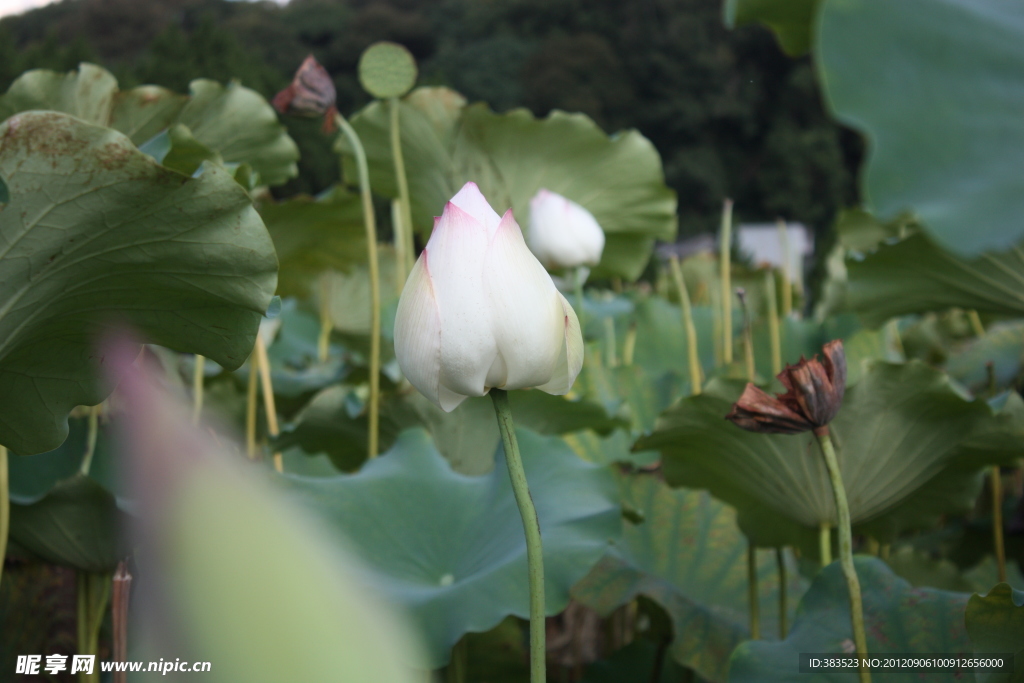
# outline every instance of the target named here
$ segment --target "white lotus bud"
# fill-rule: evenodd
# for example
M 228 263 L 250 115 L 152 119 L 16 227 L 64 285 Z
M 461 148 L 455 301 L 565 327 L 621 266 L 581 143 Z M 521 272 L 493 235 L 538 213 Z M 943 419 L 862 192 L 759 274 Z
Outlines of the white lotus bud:
M 528 236 L 529 247 L 541 262 L 550 268 L 576 268 L 583 265 L 596 266 L 600 261 L 605 242 L 605 234 L 591 213 L 578 204 L 556 193 L 542 189 L 531 200 L 530 230 Z
M 470 396 L 482 396 L 495 387 L 507 390 L 534 387 L 553 394 L 567 394 L 582 366 L 583 344 L 577 316 L 528 247 L 510 209 L 500 218 L 474 184 L 470 181 L 445 206 L 427 244 L 410 273 L 398 305 L 394 329 L 396 358 L 405 376 L 421 393 L 448 412 Z

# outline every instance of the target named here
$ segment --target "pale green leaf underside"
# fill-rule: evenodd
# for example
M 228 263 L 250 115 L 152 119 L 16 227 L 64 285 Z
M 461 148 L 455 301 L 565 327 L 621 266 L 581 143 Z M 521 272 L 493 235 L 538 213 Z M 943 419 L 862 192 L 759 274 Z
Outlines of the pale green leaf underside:
M 970 474 L 987 463 L 1011 462 L 1021 454 L 1022 420 L 1017 399 L 1009 401 L 998 414 L 983 402 L 966 400 L 951 385 L 945 375 L 918 362 L 899 365 L 869 360 L 863 379 L 848 390 L 841 410 L 831 426 L 854 524 L 881 537 L 930 522 L 939 514 L 971 504 L 977 481 Z M 686 399 L 665 413 L 656 432 L 638 443 L 636 448 L 656 448 L 662 451 L 665 475 L 670 484 L 707 489 L 739 510 L 741 527 L 761 544 L 804 543 L 822 522 L 836 524 L 833 495 L 816 442 L 810 433 L 795 435 L 754 434 L 724 420 L 743 385 L 734 382 Z
M 160 167 L 118 132 L 54 112 L 26 112 L 0 123 L 0 173 L 10 189 L 10 202 L 0 208 L 0 394 L 0 442 L 23 455 L 54 449 L 67 435 L 67 414 L 76 404 L 95 405 L 107 394 L 97 378 L 104 359 L 95 346 L 100 337 L 120 322 L 130 325 L 148 341 L 183 351 L 202 353 L 228 368 L 238 367 L 250 353 L 259 321 L 271 300 L 276 282 L 276 260 L 270 240 L 246 193 L 223 169 L 210 165 L 199 178 L 189 178 Z

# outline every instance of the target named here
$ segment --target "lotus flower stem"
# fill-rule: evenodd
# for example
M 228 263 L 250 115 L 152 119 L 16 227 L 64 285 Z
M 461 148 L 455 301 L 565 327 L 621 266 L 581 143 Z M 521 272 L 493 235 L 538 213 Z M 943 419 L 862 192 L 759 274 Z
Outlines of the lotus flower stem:
M 985 330 L 979 315 L 975 309 L 971 309 L 967 311 L 968 318 L 974 333 L 977 337 L 981 337 L 985 335 Z
M 129 609 L 130 588 L 133 576 L 129 573 L 126 561 L 120 561 L 112 580 L 113 589 L 112 606 L 112 617 L 113 645 L 112 660 L 118 662 L 127 661 L 127 625 Z M 113 683 L 126 683 L 127 675 L 125 671 L 113 672 Z
M 726 199 L 723 205 L 720 236 L 720 263 L 722 319 L 723 362 L 727 365 L 733 363 L 733 338 L 732 315 L 731 258 L 732 200 Z
M 85 655 L 98 655 L 99 633 L 110 595 L 112 582 L 112 574 L 86 572 L 78 569 L 77 576 L 77 653 Z M 91 673 L 80 672 L 79 679 L 80 683 L 100 683 L 100 667 L 96 665 Z
M 781 343 L 780 327 L 776 297 L 775 278 L 773 272 L 769 271 L 766 275 L 765 281 L 766 287 L 766 296 L 768 304 L 768 319 L 770 339 L 772 376 L 778 375 L 782 370 Z
M 786 639 L 788 629 L 787 620 L 787 575 L 784 552 L 784 548 L 778 547 L 775 549 L 777 569 L 779 584 L 778 592 L 779 602 L 779 639 Z
M 247 391 L 246 426 L 246 452 L 249 459 L 256 459 L 256 429 L 257 407 L 259 373 L 257 356 L 253 352 L 249 360 L 249 377 Z
M 840 559 L 843 572 L 847 582 L 850 602 L 852 627 L 857 656 L 861 658 L 860 675 L 860 683 L 870 683 L 871 679 L 870 671 L 864 663 L 864 659 L 868 656 L 867 644 L 864 623 L 860 585 L 853 561 L 851 521 L 846 494 L 839 466 L 827 426 L 815 430 L 825 461 L 832 485 L 837 511 Z
M 375 458 L 378 452 L 379 412 L 380 341 L 381 331 L 380 288 L 376 228 L 369 179 L 368 167 L 365 152 L 357 133 L 343 116 L 336 114 L 335 121 L 346 137 L 356 158 L 366 234 L 371 297 L 371 332 L 369 377 L 370 383 L 370 393 L 368 403 L 368 458 Z M 396 158 L 396 169 L 400 156 L 400 144 L 399 154 Z M 404 180 L 404 165 L 400 177 Z
M 530 493 L 516 438 L 507 392 L 493 387 L 489 392 L 493 402 L 502 439 L 513 492 L 522 518 L 526 540 L 529 577 L 530 609 L 530 657 L 531 683 L 544 683 L 546 678 L 545 605 L 544 571 L 541 532 L 537 515 Z
M 635 320 L 631 324 L 627 331 L 623 346 L 623 350 L 622 361 L 624 366 L 630 366 L 634 363 L 635 348 L 637 336 L 637 328 Z
M 279 434 L 279 430 L 269 362 L 265 343 L 262 335 L 257 333 L 255 351 L 257 365 L 260 375 L 266 415 L 268 432 L 271 437 L 275 437 Z M 280 452 L 274 452 L 273 457 L 274 468 L 278 472 L 283 472 L 283 460 Z
M 782 315 L 787 318 L 792 310 L 793 299 L 792 292 L 792 278 L 790 252 L 788 236 L 788 231 L 786 223 L 782 218 L 777 218 L 776 223 L 778 230 L 780 249 L 782 254 L 783 266 L 782 295 Z
M 1007 581 L 1007 576 L 1005 550 L 1003 534 L 1003 521 L 1002 506 L 1003 502 L 1001 472 L 999 465 L 991 466 L 990 474 L 991 478 L 994 547 L 997 563 L 999 582 L 1003 583 Z
M 405 252 L 406 244 L 402 219 L 402 208 L 400 199 L 392 199 L 391 204 L 392 239 L 395 255 L 395 262 L 394 275 L 396 291 L 400 294 L 408 277 L 406 266 L 407 261 Z
M 101 404 L 90 407 L 88 414 L 86 448 L 80 468 L 82 475 L 88 475 L 95 452 L 98 436 L 98 426 Z
M 669 260 L 672 276 L 676 286 L 681 303 L 683 320 L 687 341 L 687 349 L 692 388 L 692 395 L 700 395 L 702 388 L 702 371 L 699 359 L 696 330 L 693 319 L 691 303 L 682 273 L 681 266 L 677 257 L 673 254 Z
M 819 532 L 819 552 L 822 569 L 832 563 L 831 538 L 831 527 L 828 522 L 824 521 L 820 523 Z
M 10 510 L 9 487 L 8 452 L 6 446 L 0 445 L 0 585 L 2 585 L 2 579 L 9 529 Z
M 402 249 L 398 252 L 403 258 L 400 268 L 400 272 L 407 273 L 411 271 L 414 258 L 414 230 L 412 221 L 410 197 L 401 142 L 400 115 L 400 101 L 396 96 L 388 99 L 390 118 L 390 139 L 396 179 L 399 194 Z
M 196 354 L 194 358 L 193 385 L 193 402 L 192 425 L 198 424 L 201 414 L 203 405 L 204 393 L 205 355 Z
M 756 547 L 751 541 L 748 545 L 747 559 L 748 579 L 748 598 L 749 608 L 751 640 L 760 640 L 760 621 L 758 587 L 758 577 Z
M 330 291 L 329 282 L 326 277 L 321 276 L 319 283 L 320 287 L 319 308 L 320 326 L 320 330 L 317 347 L 318 355 L 318 361 L 322 363 L 326 362 L 329 358 L 330 346 L 330 335 L 333 328 L 333 323 L 330 316 Z

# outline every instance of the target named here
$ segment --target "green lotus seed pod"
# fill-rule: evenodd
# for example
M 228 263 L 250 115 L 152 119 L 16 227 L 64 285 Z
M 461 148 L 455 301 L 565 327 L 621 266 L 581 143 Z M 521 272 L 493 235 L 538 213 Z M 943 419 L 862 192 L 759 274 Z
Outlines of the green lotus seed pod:
M 364 89 L 376 98 L 383 99 L 403 96 L 414 86 L 417 76 L 417 66 L 413 55 L 403 46 L 393 42 L 381 41 L 370 46 L 362 53 L 358 66 L 359 80 Z

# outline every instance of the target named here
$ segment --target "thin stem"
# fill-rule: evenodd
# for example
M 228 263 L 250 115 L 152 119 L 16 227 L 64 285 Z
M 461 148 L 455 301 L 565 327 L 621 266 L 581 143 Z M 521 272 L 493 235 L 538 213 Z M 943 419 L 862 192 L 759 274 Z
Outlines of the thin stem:
M 770 271 L 766 275 L 766 295 L 768 303 L 768 317 L 770 340 L 772 376 L 777 376 L 782 370 L 781 342 L 780 327 L 776 297 L 775 279 L 774 272 Z
M 396 292 L 401 293 L 408 275 L 405 268 L 407 258 L 405 254 L 406 242 L 402 217 L 402 208 L 400 199 L 392 199 L 391 204 L 392 240 L 395 257 L 394 275 Z
M 121 561 L 118 565 L 112 580 L 113 591 L 112 606 L 112 617 L 113 645 L 112 660 L 118 662 L 123 662 L 127 660 L 127 625 L 129 609 L 130 588 L 133 575 L 129 573 L 126 561 Z M 113 676 L 113 683 L 126 683 L 127 673 L 123 671 L 114 671 Z
M 726 199 L 723 206 L 719 247 L 720 251 L 720 262 L 722 321 L 723 360 L 726 365 L 732 364 L 733 358 L 733 337 L 732 318 L 731 255 L 732 200 Z
M 635 350 L 637 335 L 637 326 L 635 320 L 627 330 L 623 346 L 622 361 L 623 365 L 627 366 L 631 366 L 634 361 Z
M 975 336 L 980 337 L 985 336 L 985 330 L 979 315 L 976 310 L 972 309 L 967 311 L 968 318 Z
M 784 552 L 782 547 L 775 548 L 777 569 L 779 584 L 778 592 L 779 598 L 779 635 L 780 639 L 785 639 L 788 631 L 787 618 L 787 607 L 788 603 L 787 596 L 787 576 Z
M 193 387 L 193 402 L 192 425 L 198 424 L 203 406 L 204 395 L 205 356 L 196 354 L 194 358 Z
M 322 363 L 326 362 L 329 357 L 330 345 L 330 336 L 333 326 L 330 314 L 330 294 L 329 280 L 322 275 L 319 282 L 320 288 L 319 306 L 320 328 L 317 347 L 318 355 L 318 361 Z
M 78 570 L 77 575 L 77 653 L 85 655 L 98 655 L 99 632 L 102 625 L 104 615 L 110 596 L 112 581 L 112 574 L 99 574 Z M 93 667 L 92 673 L 80 672 L 79 683 L 100 683 L 99 665 Z
M 792 290 L 792 283 L 791 260 L 787 226 L 785 222 L 781 217 L 776 220 L 783 263 L 782 304 L 782 316 L 789 316 L 792 310 L 793 299 Z
M 760 623 L 758 585 L 757 563 L 756 548 L 753 543 L 749 543 L 747 555 L 748 581 L 748 601 L 749 607 L 751 639 L 756 640 L 760 639 Z
M 871 679 L 870 671 L 863 661 L 868 655 L 864 623 L 860 585 L 853 561 L 851 521 L 847 498 L 839 466 L 827 426 L 815 430 L 829 474 L 833 490 L 837 512 L 840 558 L 842 568 L 848 587 L 851 611 L 851 618 L 854 640 L 858 657 L 861 658 L 860 671 L 860 683 L 870 683 Z
M 370 392 L 368 404 L 368 459 L 376 457 L 378 450 L 380 351 L 381 323 L 379 269 L 375 220 L 369 181 L 368 167 L 364 149 L 356 132 L 344 117 L 337 113 L 335 119 L 338 126 L 344 133 L 353 151 L 357 165 L 366 235 L 371 295 L 371 332 L 369 377 L 370 383 Z M 404 179 L 404 166 L 402 175 Z
M 255 349 L 255 355 L 260 376 L 267 422 L 268 433 L 272 437 L 278 436 L 279 430 L 269 362 L 266 347 L 262 335 L 257 334 Z M 283 473 L 283 460 L 280 452 L 274 452 L 273 459 L 275 470 Z
M 2 580 L 9 530 L 10 509 L 9 488 L 8 451 L 5 446 L 0 445 L 0 585 L 2 585 Z
M 819 552 L 822 569 L 832 563 L 831 538 L 831 527 L 828 522 L 820 522 L 819 533 Z
M 99 417 L 102 404 L 97 404 L 89 409 L 87 425 L 87 431 L 86 448 L 80 468 L 81 474 L 88 475 L 95 452 L 98 439 L 98 431 Z
M 693 395 L 700 395 L 702 388 L 702 371 L 699 359 L 696 328 L 693 319 L 691 304 L 678 258 L 673 254 L 669 260 L 672 276 L 676 286 L 681 303 L 683 320 L 687 341 L 687 350 Z
M 247 390 L 246 421 L 246 452 L 249 459 L 254 460 L 257 454 L 256 442 L 257 405 L 259 373 L 257 356 L 253 352 L 249 359 L 249 378 Z
M 546 677 L 545 664 L 546 655 L 545 634 L 545 601 L 544 574 L 541 531 L 538 518 L 530 493 L 516 438 L 513 421 L 506 391 L 495 388 L 490 391 L 502 439 L 513 492 L 521 515 L 526 540 L 530 599 L 530 651 L 531 683 L 544 683 Z
M 446 683 L 465 683 L 466 679 L 467 655 L 467 643 L 466 638 L 464 635 L 455 645 L 452 649 L 450 661 L 446 669 Z
M 998 579 L 1001 583 L 1007 581 L 1006 559 L 1003 532 L 1003 518 L 1002 509 L 1003 499 L 1000 467 L 996 465 L 991 467 L 990 475 L 991 479 L 993 523 L 993 539 L 998 571 Z
M 400 117 L 400 102 L 398 98 L 389 98 L 391 147 L 401 207 L 402 236 L 404 243 L 402 251 L 405 261 L 402 265 L 402 271 L 408 273 L 412 269 L 414 247 L 410 197 L 401 142 Z

